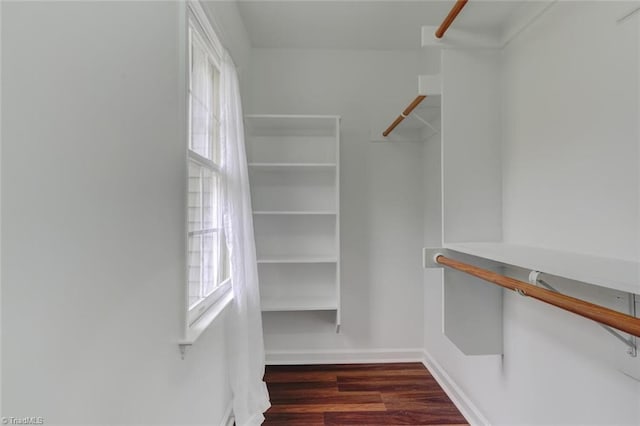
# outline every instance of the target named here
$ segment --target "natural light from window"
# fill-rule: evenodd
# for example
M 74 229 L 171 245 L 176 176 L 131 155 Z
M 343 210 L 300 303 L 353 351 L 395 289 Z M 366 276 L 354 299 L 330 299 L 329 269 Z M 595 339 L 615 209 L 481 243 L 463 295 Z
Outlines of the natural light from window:
M 189 133 L 188 196 L 188 304 L 190 325 L 197 320 L 228 289 L 229 277 L 228 254 L 225 241 L 222 211 L 222 186 L 224 174 L 220 159 L 220 93 L 219 89 L 220 71 L 220 61 L 214 50 L 207 45 L 196 24 L 192 22 L 189 31 Z

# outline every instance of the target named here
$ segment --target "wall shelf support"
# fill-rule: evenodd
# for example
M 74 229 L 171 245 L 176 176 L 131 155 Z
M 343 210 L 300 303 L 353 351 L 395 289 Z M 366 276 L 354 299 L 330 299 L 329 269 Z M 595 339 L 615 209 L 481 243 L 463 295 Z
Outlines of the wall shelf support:
M 637 345 L 637 340 L 636 336 L 631 335 L 627 337 L 611 327 L 600 323 L 596 323 L 603 329 L 627 346 L 627 354 L 631 357 L 637 357 L 638 348 Z M 541 278 L 542 272 L 538 271 L 531 271 L 529 275 L 529 283 L 537 286 L 541 286 L 553 292 L 561 294 L 556 288 L 549 284 Z M 631 293 L 626 293 L 629 300 L 629 315 L 636 317 L 636 312 L 635 295 Z
M 418 120 L 424 124 L 430 129 L 435 132 L 435 134 L 439 133 L 439 130 L 434 126 L 426 120 L 416 113 L 414 112 L 409 116 Z

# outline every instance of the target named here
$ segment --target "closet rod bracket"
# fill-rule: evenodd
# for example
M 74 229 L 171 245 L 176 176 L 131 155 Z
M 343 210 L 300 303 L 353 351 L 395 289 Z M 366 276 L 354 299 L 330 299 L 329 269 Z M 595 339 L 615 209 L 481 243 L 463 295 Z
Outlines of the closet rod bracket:
M 444 267 L 438 263 L 436 259 L 440 256 L 447 256 L 447 250 L 442 248 L 423 248 L 423 268 L 428 269 L 437 268 L 441 269 Z
M 631 335 L 627 337 L 611 327 L 604 324 L 598 323 L 596 322 L 598 325 L 614 337 L 623 343 L 627 348 L 627 354 L 631 357 L 637 357 L 638 349 L 637 338 Z M 557 289 L 545 281 L 541 278 L 542 272 L 538 271 L 531 271 L 528 279 L 530 284 L 545 288 L 556 293 L 562 294 Z M 636 310 L 635 295 L 631 293 L 628 293 L 629 303 L 629 315 L 636 317 Z

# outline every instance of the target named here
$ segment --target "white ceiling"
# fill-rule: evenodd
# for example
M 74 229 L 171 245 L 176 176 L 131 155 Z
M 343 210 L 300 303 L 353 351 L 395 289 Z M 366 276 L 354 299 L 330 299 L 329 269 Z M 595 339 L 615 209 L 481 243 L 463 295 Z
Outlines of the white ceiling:
M 240 12 L 253 47 L 278 48 L 371 49 L 415 49 L 420 47 L 421 25 L 439 25 L 453 4 L 454 0 L 423 0 L 419 1 L 389 0 L 368 1 L 354 0 L 312 1 L 304 0 L 275 1 L 271 0 L 237 0 Z M 511 16 L 527 1 L 513 1 L 470 0 L 454 24 L 455 28 L 482 32 L 492 35 L 499 35 Z

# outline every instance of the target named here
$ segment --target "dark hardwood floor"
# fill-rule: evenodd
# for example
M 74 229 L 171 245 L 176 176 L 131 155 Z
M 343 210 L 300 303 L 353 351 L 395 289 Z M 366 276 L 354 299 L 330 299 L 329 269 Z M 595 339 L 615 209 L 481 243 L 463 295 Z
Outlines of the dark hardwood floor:
M 307 365 L 267 366 L 265 377 L 270 394 L 272 407 L 266 412 L 264 425 L 334 426 L 345 425 L 467 425 L 468 423 L 423 365 L 419 363 L 395 363 L 387 364 Z

